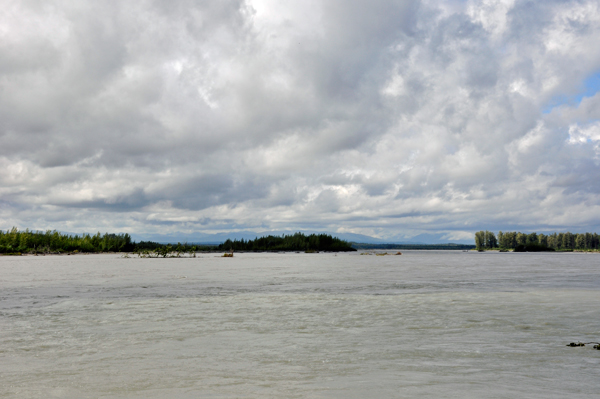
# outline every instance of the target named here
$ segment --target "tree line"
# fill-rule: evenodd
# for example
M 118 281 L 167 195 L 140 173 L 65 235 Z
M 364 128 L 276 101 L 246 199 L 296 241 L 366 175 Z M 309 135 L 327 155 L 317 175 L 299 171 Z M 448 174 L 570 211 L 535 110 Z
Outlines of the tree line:
M 270 235 L 257 238 L 253 240 L 228 240 L 218 246 L 219 250 L 230 251 L 228 250 L 241 251 L 328 251 L 332 252 L 357 251 L 349 243 L 336 237 L 325 234 L 314 234 L 306 235 L 299 232 L 292 235 L 274 236 Z
M 198 251 L 310 251 L 355 251 L 348 242 L 339 239 L 325 234 L 312 234 L 307 236 L 301 233 L 297 233 L 292 235 L 276 236 L 271 235 L 250 240 L 228 240 L 217 246 L 207 246 L 177 243 L 178 245 L 164 244 L 148 241 L 142 241 L 135 243 L 128 234 L 98 233 L 94 235 L 86 234 L 79 235 L 62 233 L 55 230 L 39 231 L 32 231 L 28 229 L 21 231 L 14 227 L 10 230 L 0 230 L 0 253 L 15 253 L 56 254 L 77 252 L 90 253 L 113 252 L 132 252 L 137 253 L 141 256 L 156 257 L 179 256 L 186 253 L 192 253 Z
M 106 233 L 102 236 L 99 232 L 94 235 L 87 234 L 79 235 L 73 235 L 61 233 L 55 230 L 39 231 L 31 231 L 27 229 L 24 231 L 19 231 L 15 226 L 10 230 L 4 231 L 0 230 L 0 253 L 45 253 L 82 252 L 124 252 L 133 251 L 135 246 L 129 234 L 112 234 Z
M 475 234 L 475 244 L 477 250 L 494 249 L 518 249 L 522 247 L 528 247 L 540 249 L 546 248 L 558 251 L 589 250 L 600 250 L 600 236 L 596 233 L 573 233 L 572 232 L 547 234 L 539 233 L 505 232 L 500 231 L 497 236 L 493 232 L 487 231 L 480 231 Z

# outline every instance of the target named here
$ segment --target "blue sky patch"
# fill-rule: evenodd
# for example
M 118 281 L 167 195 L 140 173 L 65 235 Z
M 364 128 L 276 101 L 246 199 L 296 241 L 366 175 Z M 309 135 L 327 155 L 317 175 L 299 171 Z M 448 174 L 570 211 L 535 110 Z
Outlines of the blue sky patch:
M 568 96 L 564 95 L 555 96 L 546 107 L 541 111 L 545 114 L 549 113 L 556 107 L 563 105 L 568 105 L 572 106 L 579 105 L 584 98 L 593 96 L 600 91 L 600 72 L 599 72 L 587 78 L 583 83 L 580 92 L 575 95 Z

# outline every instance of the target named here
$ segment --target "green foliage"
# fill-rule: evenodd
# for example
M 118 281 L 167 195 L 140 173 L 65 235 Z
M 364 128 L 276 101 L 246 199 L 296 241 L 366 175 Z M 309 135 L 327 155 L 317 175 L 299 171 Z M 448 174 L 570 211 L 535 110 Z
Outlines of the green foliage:
M 519 232 L 501 232 L 498 233 L 498 244 L 501 249 L 514 249 L 519 248 L 522 250 L 533 251 L 537 248 L 547 248 L 558 251 L 571 251 L 575 250 L 584 251 L 596 251 L 600 249 L 600 236 L 596 233 L 579 233 L 575 234 L 568 232 L 562 233 L 555 233 L 548 235 L 541 233 L 534 233 L 527 234 Z M 478 249 L 490 249 L 484 244 L 489 242 L 488 232 L 480 231 L 475 234 L 475 242 Z
M 5 232 L 0 229 L 0 253 L 13 253 L 17 252 L 26 253 L 57 253 L 72 252 L 76 251 L 81 252 L 126 252 L 134 249 L 134 245 L 129 234 L 111 234 L 107 233 L 102 236 L 98 233 L 92 237 L 88 234 L 80 235 L 71 235 L 49 230 L 45 232 L 39 231 L 19 231 L 15 226 L 12 229 Z
M 352 251 L 357 251 L 347 242 L 339 239 L 330 235 L 322 234 L 319 235 L 313 234 L 307 236 L 301 233 L 296 233 L 292 235 L 276 236 L 270 235 L 246 241 L 244 240 L 228 240 L 218 246 L 218 250 L 223 251 L 227 251 L 231 250 L 238 251 L 327 251 L 333 252 Z
M 88 253 L 109 252 L 134 252 L 140 257 L 181 257 L 186 254 L 193 258 L 198 250 L 227 251 L 231 250 L 244 251 L 304 251 L 308 250 L 321 251 L 356 251 L 346 242 L 326 234 L 305 236 L 301 233 L 284 236 L 268 236 L 246 241 L 229 240 L 218 246 L 200 246 L 179 243 L 175 245 L 144 241 L 136 244 L 128 234 L 116 234 L 106 233 L 102 235 L 98 233 L 92 236 L 88 234 L 81 235 L 69 235 L 54 231 L 20 231 L 15 227 L 5 232 L 0 229 L 0 253 L 27 253 L 54 254 L 78 252 Z
M 475 244 L 477 250 L 482 250 L 496 248 L 498 247 L 498 241 L 494 233 L 489 231 L 480 231 L 475 234 Z
M 535 242 L 531 242 L 524 245 L 519 244 L 515 249 L 514 247 L 514 252 L 547 252 L 549 251 L 552 252 L 556 250 Z

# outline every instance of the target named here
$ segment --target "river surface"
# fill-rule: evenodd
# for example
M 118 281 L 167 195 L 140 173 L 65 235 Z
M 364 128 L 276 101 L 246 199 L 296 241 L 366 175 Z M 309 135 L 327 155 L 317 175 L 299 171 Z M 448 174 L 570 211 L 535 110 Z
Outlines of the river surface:
M 179 259 L 125 259 L 116 254 L 100 255 L 0 257 L 0 398 L 512 398 L 600 398 L 600 349 L 566 347 L 571 341 L 600 341 L 600 254 L 556 254 L 468 253 L 457 251 L 403 251 L 403 256 L 366 256 L 358 254 L 236 254 L 232 259 L 209 254 Z

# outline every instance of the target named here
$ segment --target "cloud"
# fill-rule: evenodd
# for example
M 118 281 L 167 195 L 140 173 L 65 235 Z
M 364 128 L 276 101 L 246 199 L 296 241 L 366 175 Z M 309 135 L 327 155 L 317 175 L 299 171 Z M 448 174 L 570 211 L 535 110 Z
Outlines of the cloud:
M 600 95 L 584 87 L 600 70 L 600 6 L 594 1 L 455 0 L 299 1 L 247 0 L 103 2 L 98 4 L 9 0 L 0 19 L 0 226 L 78 231 L 114 230 L 140 233 L 241 230 L 313 229 L 371 234 L 384 238 L 434 234 L 457 240 L 478 229 L 496 229 L 597 231 L 600 226 L 598 199 Z

